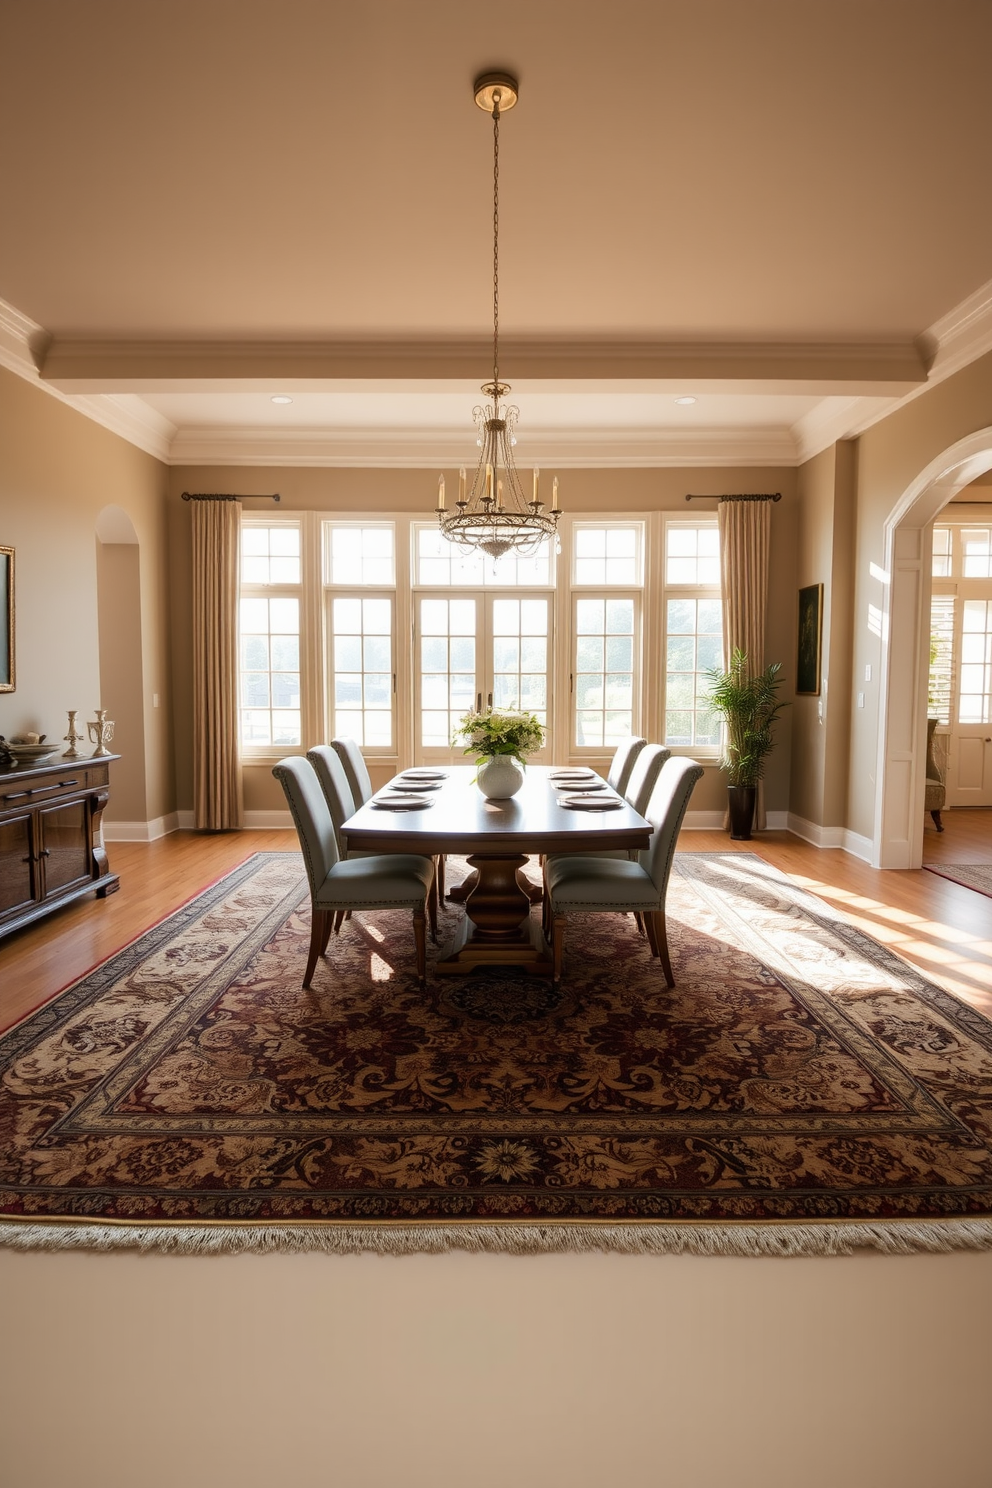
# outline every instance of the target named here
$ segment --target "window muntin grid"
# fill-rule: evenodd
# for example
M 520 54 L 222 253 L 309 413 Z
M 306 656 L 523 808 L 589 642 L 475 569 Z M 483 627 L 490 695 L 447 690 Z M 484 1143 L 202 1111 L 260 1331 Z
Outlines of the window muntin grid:
M 965 599 L 962 606 L 961 655 L 959 673 L 958 720 L 959 724 L 986 724 L 992 721 L 992 601 L 983 599 Z
M 550 540 L 545 540 L 532 556 L 522 557 L 508 552 L 497 561 L 478 551 L 465 554 L 435 527 L 424 524 L 414 524 L 414 584 L 430 588 L 449 587 L 493 588 L 550 587 L 555 583 Z
M 952 528 L 948 526 L 935 526 L 933 531 L 932 572 L 932 577 L 950 577 L 952 561 Z
M 243 586 L 298 585 L 301 581 L 301 532 L 298 523 L 265 524 L 245 521 L 241 528 L 241 582 Z
M 393 523 L 376 523 L 368 524 L 325 522 L 323 526 L 324 536 L 324 581 L 327 585 L 348 587 L 363 586 L 395 586 L 395 531 Z
M 573 739 L 576 747 L 603 748 L 615 745 L 633 733 L 637 648 L 640 616 L 637 596 L 582 596 L 575 597 L 575 646 L 573 682 Z
M 329 601 L 330 680 L 329 701 L 332 735 L 354 738 L 364 749 L 386 751 L 394 746 L 394 606 L 392 596 L 335 595 Z
M 965 578 L 992 578 L 992 528 L 986 526 L 978 528 L 960 528 L 961 562 L 961 576 Z
M 239 606 L 240 694 L 241 740 L 245 746 L 287 747 L 301 744 L 300 600 L 296 597 L 282 596 L 242 595 Z
M 473 598 L 420 597 L 418 601 L 419 617 L 418 639 L 419 693 L 418 735 L 421 747 L 427 749 L 450 749 L 459 721 L 477 703 L 477 640 L 478 626 L 477 601 Z
M 548 722 L 548 644 L 550 624 L 550 603 L 546 597 L 522 598 L 499 597 L 492 600 L 491 629 L 493 688 L 493 707 L 504 710 L 533 712 L 545 728 Z
M 663 738 L 669 747 L 720 747 L 723 727 L 708 705 L 710 686 L 707 670 L 724 666 L 719 531 L 716 520 L 702 522 L 671 521 L 666 524 L 664 566 L 666 580 L 663 609 L 665 638 Z
M 666 532 L 666 586 L 682 585 L 719 590 L 721 580 L 720 567 L 719 532 L 716 523 L 692 525 L 670 522 Z
M 575 587 L 592 586 L 599 588 L 610 586 L 629 588 L 642 585 L 643 579 L 643 523 L 588 524 L 575 522 L 572 529 L 573 556 L 572 579 Z

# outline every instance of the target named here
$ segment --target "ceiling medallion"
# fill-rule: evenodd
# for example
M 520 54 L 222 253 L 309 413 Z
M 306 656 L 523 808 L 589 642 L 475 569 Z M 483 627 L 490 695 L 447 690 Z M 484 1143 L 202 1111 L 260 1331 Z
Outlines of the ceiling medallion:
M 471 490 L 467 490 L 466 469 L 459 471 L 458 497 L 453 511 L 446 510 L 444 476 L 439 477 L 437 514 L 441 533 L 464 551 L 482 550 L 495 560 L 511 551 L 521 555 L 532 554 L 543 542 L 556 536 L 560 512 L 557 477 L 553 483 L 553 499 L 549 512 L 540 498 L 540 471 L 533 469 L 531 499 L 526 499 L 512 455 L 519 409 L 505 401 L 512 388 L 499 377 L 499 118 L 518 102 L 518 80 L 507 74 L 490 72 L 477 77 L 474 87 L 476 105 L 493 115 L 493 376 L 480 388 L 490 401 L 473 409 L 480 451 Z

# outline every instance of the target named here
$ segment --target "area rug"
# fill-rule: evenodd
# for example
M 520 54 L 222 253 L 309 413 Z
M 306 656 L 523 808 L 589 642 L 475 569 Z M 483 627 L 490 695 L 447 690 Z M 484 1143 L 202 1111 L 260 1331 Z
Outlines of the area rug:
M 974 890 L 992 898 L 992 865 L 986 864 L 923 864 L 927 871 Z
M 992 1245 L 992 1025 L 752 854 L 679 854 L 667 900 L 676 989 L 669 990 L 629 916 L 590 916 L 569 922 L 562 990 L 522 972 L 482 972 L 417 986 L 409 912 L 357 914 L 318 965 L 312 992 L 301 991 L 310 903 L 298 855 L 265 853 L 251 859 L 0 1038 L 0 1239 L 15 1246 L 136 1245 L 184 1250 L 294 1248 L 399 1251 L 462 1248 L 531 1251 L 583 1248 L 789 1254 Z

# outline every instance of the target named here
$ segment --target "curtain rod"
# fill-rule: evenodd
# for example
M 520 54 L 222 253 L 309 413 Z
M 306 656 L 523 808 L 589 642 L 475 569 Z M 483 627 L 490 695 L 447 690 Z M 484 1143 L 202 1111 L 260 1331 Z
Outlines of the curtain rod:
M 245 499 L 262 499 L 271 500 L 277 503 L 281 501 L 280 493 L 264 494 L 245 493 L 236 495 L 223 494 L 188 493 L 184 491 L 181 495 L 182 501 L 235 501 Z
M 768 501 L 779 502 L 781 498 L 781 492 L 762 494 L 707 495 L 699 494 L 695 495 L 687 494 L 685 498 L 687 502 L 698 499 L 714 499 L 720 501 Z

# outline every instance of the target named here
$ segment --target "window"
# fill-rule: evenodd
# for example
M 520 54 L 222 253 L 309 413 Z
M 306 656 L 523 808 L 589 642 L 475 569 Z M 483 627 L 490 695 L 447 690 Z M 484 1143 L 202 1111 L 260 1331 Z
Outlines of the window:
M 366 524 L 327 522 L 323 523 L 326 605 L 329 735 L 353 737 L 366 751 L 391 752 L 396 748 L 395 707 L 395 531 L 393 523 Z
M 607 751 L 632 733 L 639 716 L 639 702 L 644 522 L 589 523 L 576 521 L 572 529 L 573 628 L 573 711 L 572 740 L 574 747 Z
M 240 711 L 242 744 L 249 748 L 298 746 L 302 740 L 301 689 L 301 531 L 298 523 L 264 524 L 245 521 L 241 533 L 242 586 L 239 611 Z
M 526 558 L 509 553 L 496 562 L 480 554 L 462 554 L 443 538 L 432 521 L 401 515 L 328 515 L 315 512 L 243 517 L 239 646 L 241 743 L 246 756 L 260 762 L 340 734 L 354 737 L 366 753 L 392 763 L 462 761 L 461 747 L 452 737 L 464 713 L 487 705 L 535 712 L 549 732 L 542 758 L 586 757 L 598 763 L 633 732 L 691 753 L 712 753 L 720 743 L 719 727 L 706 708 L 706 669 L 722 663 L 719 537 L 715 520 L 663 515 L 564 518 L 558 536 Z M 970 551 L 973 561 L 982 557 L 977 540 Z
M 664 667 L 664 742 L 670 746 L 719 746 L 722 737 L 719 721 L 708 706 L 709 685 L 706 673 L 709 668 L 723 666 L 722 607 L 720 584 L 719 532 L 716 522 L 667 522 L 665 531 L 664 592 L 665 658 Z
M 550 542 L 545 540 L 531 556 L 522 556 L 509 552 L 497 561 L 479 552 L 463 553 L 443 536 L 437 527 L 415 524 L 415 561 L 414 583 L 419 586 L 434 587 L 451 587 L 462 586 L 476 588 L 540 586 L 547 587 L 553 584 L 552 558 Z

